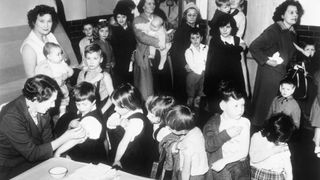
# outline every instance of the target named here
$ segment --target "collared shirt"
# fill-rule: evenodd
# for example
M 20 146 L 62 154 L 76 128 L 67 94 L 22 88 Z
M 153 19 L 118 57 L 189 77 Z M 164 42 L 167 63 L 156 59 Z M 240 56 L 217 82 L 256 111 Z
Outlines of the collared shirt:
M 192 44 L 191 44 L 189 48 L 185 51 L 185 58 L 187 63 L 192 71 L 197 74 L 201 75 L 205 68 L 207 58 L 208 50 L 208 46 L 203 44 L 200 44 L 200 49 L 195 48 Z

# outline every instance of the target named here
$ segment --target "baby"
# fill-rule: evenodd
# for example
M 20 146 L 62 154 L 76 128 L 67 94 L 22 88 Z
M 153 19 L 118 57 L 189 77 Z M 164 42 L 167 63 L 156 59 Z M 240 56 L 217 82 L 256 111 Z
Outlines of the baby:
M 169 50 L 171 47 L 171 43 L 166 42 L 166 35 L 170 33 L 171 33 L 172 30 L 166 31 L 163 25 L 163 19 L 157 16 L 154 16 L 150 23 L 144 23 L 136 24 L 136 28 L 141 30 L 143 32 L 150 36 L 157 38 L 159 41 L 159 48 L 161 59 L 158 68 L 160 70 L 162 70 L 167 58 L 167 54 Z M 149 58 L 154 58 L 155 56 L 156 48 L 152 46 L 149 46 Z

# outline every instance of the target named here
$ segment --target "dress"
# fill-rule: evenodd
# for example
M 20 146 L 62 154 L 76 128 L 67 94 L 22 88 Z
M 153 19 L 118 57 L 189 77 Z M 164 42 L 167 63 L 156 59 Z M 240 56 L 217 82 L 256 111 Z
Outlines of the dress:
M 129 66 L 131 59 L 132 54 L 135 49 L 136 45 L 136 40 L 131 26 L 129 26 L 125 29 L 121 26 L 112 26 L 112 28 L 111 45 L 112 45 L 116 63 L 115 62 L 113 80 L 115 87 L 123 83 L 130 82 L 128 83 L 133 83 L 133 73 L 129 71 Z
M 225 43 L 220 36 L 214 35 L 210 42 L 208 56 L 206 63 L 206 67 L 204 81 L 204 92 L 208 99 L 208 105 L 210 113 L 215 113 L 220 111 L 219 104 L 220 99 L 219 98 L 219 85 L 222 80 L 232 81 L 233 85 L 241 91 L 245 93 L 245 85 L 243 77 L 243 73 L 241 65 L 241 53 L 243 50 L 241 46 L 239 46 L 240 42 L 240 38 L 236 36 L 232 36 L 234 46 L 229 43 Z
M 22 53 L 22 50 L 26 44 L 27 44 L 32 47 L 36 54 L 37 58 L 37 64 L 38 64 L 42 61 L 46 60 L 46 58 L 43 53 L 43 48 L 45 44 L 44 42 L 39 39 L 36 35 L 32 29 L 31 31 L 27 37 L 23 42 L 20 48 L 20 53 Z M 59 44 L 57 40 L 53 34 L 51 33 L 50 32 L 47 36 L 48 42 L 52 42 L 58 44 Z
M 320 72 L 317 72 L 314 77 L 315 84 L 317 85 L 317 95 L 315 99 L 314 100 L 311 110 L 310 116 L 310 120 L 312 124 L 313 127 L 315 127 L 319 128 L 320 126 L 320 95 Z
M 279 87 L 279 82 L 285 77 L 287 64 L 295 59 L 294 57 L 296 50 L 293 44 L 295 41 L 295 33 L 291 30 L 285 29 L 283 22 L 276 22 L 270 26 L 257 38 L 252 42 L 249 48 L 252 55 L 258 64 L 258 66 L 255 83 L 253 95 L 253 115 L 252 124 L 258 126 L 262 126 L 263 123 L 267 116 L 268 111 L 274 97 L 276 97 Z M 267 65 L 266 62 L 275 52 L 279 52 L 281 57 L 284 61 L 283 63 L 274 67 Z
M 25 98 L 24 96 L 20 96 L 2 108 L 0 115 L 0 179 L 5 179 L 3 175 L 5 173 L 11 173 L 11 176 L 15 176 L 40 162 L 48 159 L 53 156 L 53 151 L 51 143 L 53 139 L 50 122 L 50 117 L 48 113 L 42 115 L 38 114 L 37 118 L 39 123 L 37 126 L 29 113 Z
M 149 46 L 159 47 L 158 46 L 159 41 L 155 38 L 147 35 L 140 30 L 135 27 L 135 24 L 139 24 L 142 23 L 144 24 L 149 22 L 151 20 L 143 13 L 142 12 L 139 16 L 135 17 L 134 21 L 133 22 L 133 28 L 134 32 L 137 42 L 136 50 L 134 56 L 134 63 L 133 67 L 134 79 L 134 86 L 138 88 L 144 100 L 146 100 L 149 96 L 154 94 L 153 78 L 152 71 L 149 59 L 148 60 L 149 52 Z
M 100 131 L 100 135 L 98 139 L 89 139 L 89 138 L 84 142 L 80 144 L 78 144 L 70 150 L 69 150 L 68 154 L 73 160 L 90 163 L 95 163 L 106 162 L 107 158 L 106 154 L 107 155 L 104 143 L 106 139 L 106 122 L 103 118 L 101 112 L 96 109 L 86 114 L 79 119 L 81 125 L 82 120 L 87 117 L 94 117 L 102 126 L 102 130 Z

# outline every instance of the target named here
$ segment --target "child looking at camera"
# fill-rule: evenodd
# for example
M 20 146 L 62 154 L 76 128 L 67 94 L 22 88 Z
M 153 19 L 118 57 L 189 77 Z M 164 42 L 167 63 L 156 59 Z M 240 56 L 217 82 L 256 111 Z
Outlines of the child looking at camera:
M 187 105 L 190 107 L 194 106 L 195 107 L 199 107 L 200 99 L 204 94 L 203 95 L 203 90 L 204 74 L 207 57 L 208 51 L 208 46 L 201 43 L 203 37 L 201 33 L 199 28 L 193 28 L 190 32 L 190 38 L 191 44 L 189 48 L 185 50 L 185 57 L 188 68 L 185 68 L 189 70 L 188 71 L 186 79 L 186 91 L 188 96 Z
M 86 68 L 88 66 L 85 63 L 85 58 L 84 51 L 86 46 L 92 44 L 93 42 L 93 25 L 91 23 L 87 22 L 83 24 L 83 29 L 82 31 L 85 35 L 86 36 L 82 38 L 79 43 L 79 47 L 82 59 L 81 66 L 82 67 Z
M 281 95 L 278 96 L 274 98 L 270 107 L 269 112 L 267 117 L 269 118 L 274 114 L 276 114 L 282 112 L 292 118 L 296 128 L 300 128 L 300 121 L 301 111 L 299 105 L 295 99 L 293 98 L 293 94 L 295 90 L 295 86 L 294 82 L 290 79 L 288 78 L 284 78 L 286 79 L 281 80 L 279 90 Z
M 220 102 L 219 104 L 223 114 L 215 114 L 206 124 L 203 129 L 203 133 L 205 138 L 206 148 L 210 170 L 207 175 L 209 179 L 243 179 L 250 179 L 250 170 L 247 156 L 248 156 L 250 137 L 250 121 L 243 116 L 245 104 L 245 97 L 242 92 L 236 89 L 228 82 L 220 83 Z
M 66 80 L 73 75 L 73 70 L 65 61 L 65 57 L 64 57 L 62 48 L 57 44 L 51 42 L 47 42 L 44 46 L 43 51 L 44 56 L 47 58 L 47 61 L 44 61 L 36 66 L 35 70 L 36 74 L 42 74 L 47 75 L 52 78 L 56 80 L 58 84 L 59 85 L 63 95 L 60 105 L 59 110 L 59 117 L 61 117 L 66 111 L 66 107 L 69 103 L 70 99 L 69 97 L 69 93 L 68 89 L 66 85 Z

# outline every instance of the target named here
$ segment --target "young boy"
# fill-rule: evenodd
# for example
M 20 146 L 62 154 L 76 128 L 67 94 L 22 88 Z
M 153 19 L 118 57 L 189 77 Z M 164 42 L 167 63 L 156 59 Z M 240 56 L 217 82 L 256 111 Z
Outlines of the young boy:
M 82 82 L 73 89 L 73 93 L 78 111 L 81 115 L 80 119 L 75 119 L 71 121 L 69 125 L 69 129 L 76 128 L 80 126 L 86 130 L 87 138 L 82 142 L 77 141 L 79 140 L 70 141 L 59 147 L 55 153 L 55 157 L 59 156 L 67 150 L 73 148 L 67 154 L 74 160 L 85 162 L 89 162 L 93 163 L 102 162 L 106 161 L 106 154 L 108 142 L 106 138 L 106 123 L 103 119 L 101 112 L 97 109 L 96 104 L 96 90 L 95 86 L 90 83 L 86 82 Z
M 210 169 L 207 174 L 207 179 L 230 179 L 234 180 L 241 179 L 250 179 L 250 169 L 247 156 L 248 156 L 250 137 L 250 121 L 246 118 L 242 117 L 244 112 L 244 107 L 245 103 L 244 94 L 232 87 L 228 83 L 220 85 L 221 96 L 220 107 L 222 111 L 222 114 L 217 114 L 210 118 L 210 119 L 205 125 L 203 129 L 203 133 L 205 140 L 209 166 Z
M 59 109 L 59 117 L 65 113 L 66 111 L 66 107 L 69 103 L 69 93 L 68 89 L 66 85 L 66 79 L 72 76 L 73 74 L 73 69 L 65 62 L 65 58 L 63 54 L 62 48 L 57 44 L 50 42 L 49 42 L 44 45 L 43 51 L 44 55 L 47 59 L 47 61 L 43 61 L 43 63 L 38 64 L 35 69 L 36 74 L 42 74 L 47 75 L 52 78 L 56 80 L 58 84 L 59 85 L 63 95 Z
M 156 16 L 155 15 L 150 23 L 143 24 L 143 23 L 135 25 L 137 29 L 140 29 L 145 33 L 150 36 L 157 38 L 159 41 L 159 48 L 161 59 L 158 68 L 160 70 L 162 70 L 167 58 L 167 54 L 169 50 L 171 47 L 171 43 L 166 43 L 166 34 L 171 32 L 170 29 L 167 33 L 163 25 L 164 22 L 163 22 L 162 18 Z M 149 58 L 151 58 L 151 59 L 155 57 L 156 48 L 152 46 L 149 46 Z
M 190 32 L 190 38 L 191 44 L 189 48 L 185 50 L 185 57 L 188 68 L 186 68 L 189 72 L 187 73 L 186 82 L 186 91 L 188 96 L 187 105 L 190 106 L 199 107 L 199 104 L 201 96 L 203 96 L 203 90 L 204 72 L 207 58 L 208 50 L 208 46 L 201 43 L 203 36 L 202 36 L 199 28 L 193 28 Z
M 86 67 L 87 66 L 85 60 L 84 51 L 86 46 L 91 44 L 92 42 L 93 44 L 93 25 L 91 23 L 87 22 L 86 21 L 83 25 L 83 29 L 82 31 L 85 35 L 86 36 L 82 38 L 79 43 L 79 47 L 82 59 L 81 65 L 79 66 L 84 67 Z
M 288 78 L 284 79 L 280 81 L 280 86 L 279 90 L 281 95 L 280 95 L 274 98 L 269 110 L 269 112 L 267 118 L 269 118 L 274 114 L 282 112 L 292 118 L 297 129 L 298 128 L 300 127 L 300 121 L 301 111 L 299 106 L 296 100 L 293 98 L 293 94 L 296 86 L 292 80 Z
M 84 56 L 85 54 L 85 59 L 88 68 L 86 69 L 81 70 L 78 76 L 77 83 L 83 82 L 84 81 L 89 82 L 95 85 L 97 89 L 99 96 L 98 98 L 97 96 L 97 104 L 99 109 L 101 109 L 102 113 L 105 114 L 106 112 L 112 104 L 111 99 L 107 97 L 109 97 L 113 91 L 113 85 L 111 75 L 107 72 L 103 71 L 101 67 L 101 63 L 103 62 L 103 56 L 101 48 L 98 44 L 94 43 L 85 47 Z
M 229 14 L 229 13 L 231 9 L 230 4 L 230 0 L 215 0 L 215 1 L 217 8 L 214 14 L 212 19 L 209 23 L 210 29 L 210 34 L 211 36 L 215 34 L 216 33 L 220 33 L 218 32 L 214 32 L 215 30 L 214 26 L 215 26 L 217 21 L 220 16 L 225 14 Z

